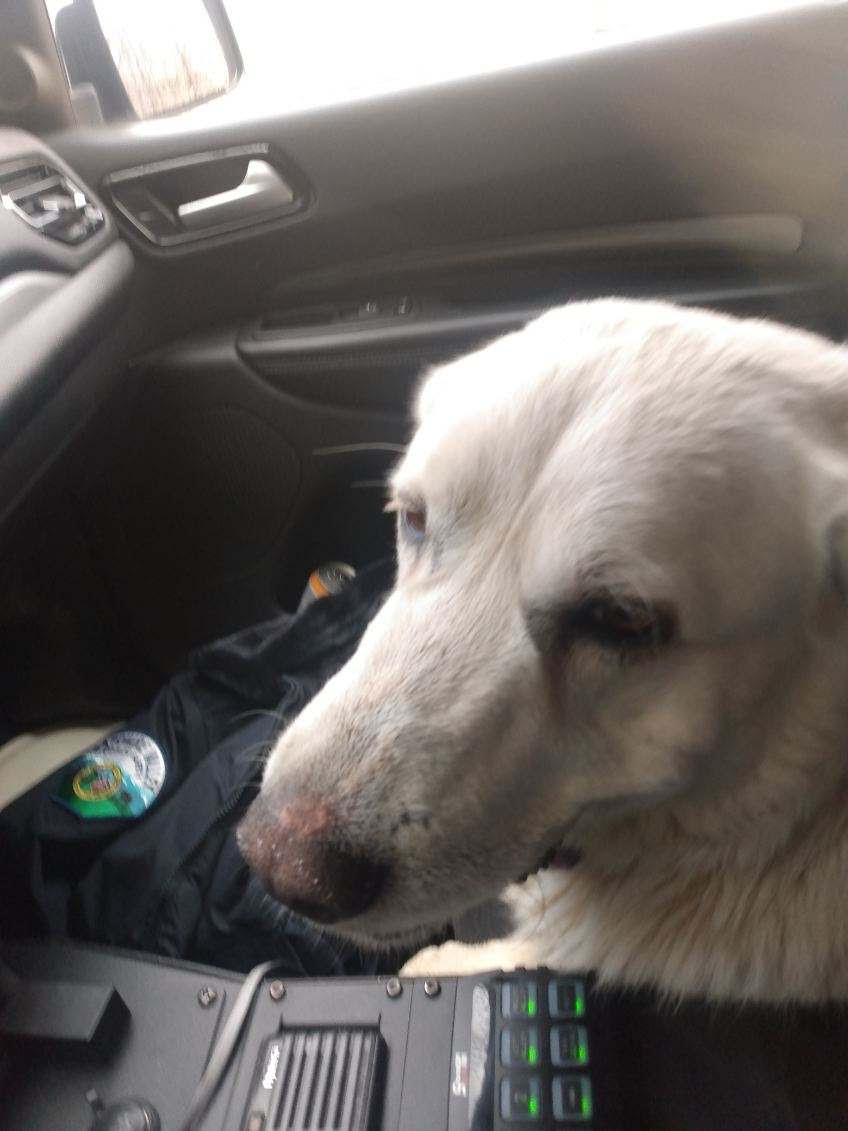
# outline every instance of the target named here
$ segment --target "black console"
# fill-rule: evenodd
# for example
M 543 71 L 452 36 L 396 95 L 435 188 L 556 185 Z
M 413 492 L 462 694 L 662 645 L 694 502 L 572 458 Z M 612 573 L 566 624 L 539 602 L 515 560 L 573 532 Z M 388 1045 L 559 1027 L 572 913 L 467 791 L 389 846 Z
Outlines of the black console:
M 269 991 L 259 995 L 244 1041 L 223 1125 L 245 1131 L 272 1131 L 297 1127 L 318 1131 L 389 1128 L 491 1131 L 522 1128 L 616 1127 L 610 1053 L 595 1022 L 591 991 L 585 979 L 533 973 L 440 979 L 361 979 L 292 981 L 278 1002 Z
M 825 1131 L 844 1127 L 848 1101 L 848 1010 L 838 1005 L 818 1009 L 659 1001 L 652 994 L 601 991 L 586 977 L 533 970 L 444 979 L 359 978 L 287 979 L 266 965 L 247 975 L 93 947 L 59 943 L 4 946 L 0 967 L 0 1128 L 31 1131 L 516 1131 L 529 1128 L 659 1131 Z
M 618 1127 L 612 1059 L 588 979 L 538 971 L 442 979 L 361 978 L 283 981 L 270 973 L 257 984 L 237 1040 L 205 1113 L 194 1125 L 199 1131 L 491 1131 L 513 1128 Z M 111 1131 L 110 1111 L 123 1129 L 130 1110 L 142 1131 L 157 1125 L 164 1131 L 180 1131 L 205 1065 L 223 1041 L 227 1017 L 240 993 L 240 978 L 220 971 L 75 946 L 9 948 L 5 958 L 19 984 L 0 1013 L 0 1029 L 6 1024 L 3 1125 L 35 1131 Z M 101 1002 L 112 1002 L 107 1041 L 97 1020 Z M 36 1017 L 27 1017 L 27 1002 L 39 1003 Z

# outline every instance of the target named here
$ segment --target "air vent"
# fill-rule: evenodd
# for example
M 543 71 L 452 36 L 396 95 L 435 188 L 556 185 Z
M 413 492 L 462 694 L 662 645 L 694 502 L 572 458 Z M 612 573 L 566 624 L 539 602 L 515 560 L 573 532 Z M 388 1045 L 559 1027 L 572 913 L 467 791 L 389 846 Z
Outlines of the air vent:
M 370 1027 L 340 1027 L 336 1028 L 288 1028 L 265 1043 L 244 1121 L 245 1131 L 370 1131 L 378 1125 L 382 1066 L 383 1042 L 378 1029 Z
M 99 207 L 88 198 L 83 190 L 67 176 L 47 164 L 36 161 L 18 161 L 13 164 L 0 166 L 0 203 L 41 234 L 68 244 L 80 244 L 103 226 L 105 222 L 103 214 Z

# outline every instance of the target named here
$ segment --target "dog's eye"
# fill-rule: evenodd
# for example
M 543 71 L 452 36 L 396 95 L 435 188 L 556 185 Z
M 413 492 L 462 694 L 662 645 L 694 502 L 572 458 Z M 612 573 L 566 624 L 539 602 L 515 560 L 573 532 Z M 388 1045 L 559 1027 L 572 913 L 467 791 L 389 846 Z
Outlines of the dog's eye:
M 589 637 L 604 645 L 622 648 L 655 647 L 668 642 L 674 634 L 674 618 L 670 610 L 657 607 L 637 598 L 631 599 L 600 595 L 586 600 L 572 610 L 568 618 L 570 632 L 580 636 Z
M 423 507 L 417 509 L 409 508 L 405 508 L 400 511 L 400 524 L 403 531 L 411 540 L 416 541 L 423 539 L 426 533 L 426 512 Z

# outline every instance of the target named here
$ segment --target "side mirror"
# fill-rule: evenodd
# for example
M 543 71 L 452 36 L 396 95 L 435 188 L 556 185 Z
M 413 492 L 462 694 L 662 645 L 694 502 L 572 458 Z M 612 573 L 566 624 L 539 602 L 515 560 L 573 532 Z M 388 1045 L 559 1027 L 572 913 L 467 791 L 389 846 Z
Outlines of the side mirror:
M 181 111 L 225 93 L 239 80 L 243 69 L 241 56 L 222 0 L 172 0 L 167 4 L 129 4 L 124 0 L 72 0 L 55 15 L 55 34 L 68 76 L 72 97 L 79 114 L 89 120 L 149 119 Z

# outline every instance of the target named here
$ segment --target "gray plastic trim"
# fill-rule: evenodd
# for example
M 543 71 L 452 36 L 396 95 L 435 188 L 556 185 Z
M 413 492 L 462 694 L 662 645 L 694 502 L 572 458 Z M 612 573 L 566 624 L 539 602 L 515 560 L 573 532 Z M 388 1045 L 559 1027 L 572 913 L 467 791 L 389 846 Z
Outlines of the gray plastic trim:
M 116 242 L 93 261 L 44 298 L 0 338 L 0 450 L 12 440 L 27 421 L 50 396 L 75 364 L 88 352 L 117 310 L 127 291 L 133 268 L 133 257 L 126 243 Z
M 37 271 L 23 271 L 0 280 L 0 350 L 2 350 L 2 336 L 67 281 L 67 276 L 57 272 Z

